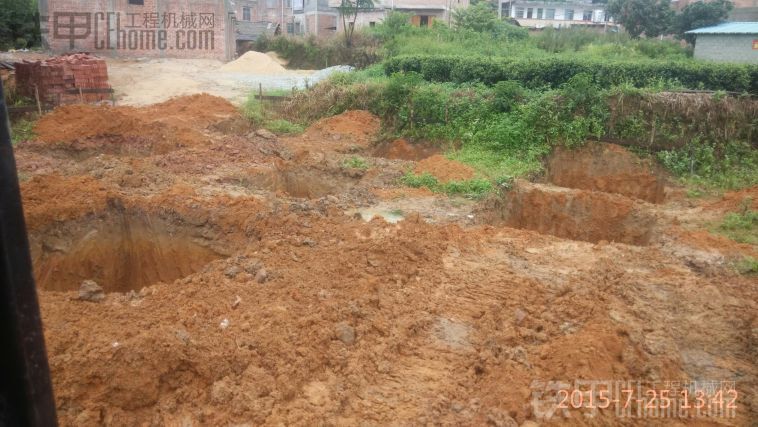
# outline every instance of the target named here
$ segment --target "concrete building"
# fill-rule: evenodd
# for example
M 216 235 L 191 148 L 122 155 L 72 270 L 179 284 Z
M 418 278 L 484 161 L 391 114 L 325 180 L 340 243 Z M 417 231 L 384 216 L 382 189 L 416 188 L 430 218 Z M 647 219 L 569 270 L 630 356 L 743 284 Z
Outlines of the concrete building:
M 686 34 L 692 34 L 696 37 L 694 53 L 695 58 L 723 62 L 736 62 L 758 64 L 758 22 L 727 22 L 719 25 L 691 30 Z
M 382 21 L 392 11 L 406 13 L 411 16 L 411 24 L 417 26 L 431 26 L 436 19 L 449 24 L 454 9 L 469 6 L 469 0 L 374 0 L 374 9 L 359 12 L 355 22 L 357 28 L 376 25 Z M 294 28 L 296 34 L 311 34 L 322 36 L 344 31 L 342 19 L 338 10 L 340 0 L 292 0 L 294 13 Z
M 296 34 L 297 32 L 294 26 L 293 0 L 230 0 L 236 16 L 237 41 L 247 41 L 254 40 L 261 35 L 266 34 L 277 34 L 285 32 L 291 34 Z
M 537 28 L 553 27 L 557 28 L 574 26 L 599 27 L 615 26 L 612 19 L 606 14 L 606 4 L 595 4 L 590 0 L 546 1 L 520 0 L 499 0 L 499 8 L 498 12 L 501 19 L 508 18 L 515 19 L 522 27 Z
M 170 57 L 230 59 L 235 55 L 235 15 L 230 0 L 39 0 L 39 6 L 43 45 L 55 54 L 84 51 L 107 56 L 136 57 Z

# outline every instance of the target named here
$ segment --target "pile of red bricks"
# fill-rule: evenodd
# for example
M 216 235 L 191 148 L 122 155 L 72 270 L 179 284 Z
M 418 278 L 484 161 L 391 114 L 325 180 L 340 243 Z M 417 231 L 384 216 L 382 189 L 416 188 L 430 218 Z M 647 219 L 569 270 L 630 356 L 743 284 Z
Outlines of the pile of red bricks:
M 107 67 L 106 62 L 102 59 L 86 53 L 78 53 L 58 56 L 41 61 L 24 61 L 15 64 L 17 86 L 20 93 L 34 99 L 36 86 L 41 102 L 56 105 L 76 103 L 92 103 L 110 100 Z

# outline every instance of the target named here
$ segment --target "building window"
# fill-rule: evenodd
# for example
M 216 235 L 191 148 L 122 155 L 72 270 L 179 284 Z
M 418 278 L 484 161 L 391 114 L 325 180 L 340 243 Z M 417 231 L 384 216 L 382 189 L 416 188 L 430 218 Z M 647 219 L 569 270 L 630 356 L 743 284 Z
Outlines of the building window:
M 522 7 L 516 7 L 515 12 L 515 18 L 523 19 L 524 17 L 524 8 Z
M 245 21 L 250 21 L 251 19 L 251 9 L 248 7 L 243 7 L 242 12 L 242 20 Z
M 505 3 L 501 3 L 501 16 L 504 17 L 510 17 L 511 13 L 511 4 L 512 3 L 509 2 Z
M 527 8 L 527 13 L 526 18 L 528 19 L 532 19 L 533 15 L 533 8 Z
M 144 4 L 144 0 L 128 0 L 128 4 L 131 5 L 136 5 L 143 6 Z
M 370 21 L 369 24 L 370 27 L 375 27 L 376 23 L 375 21 Z
M 538 8 L 537 11 L 537 19 L 543 19 L 543 10 L 542 8 Z
M 292 8 L 292 0 L 286 0 L 285 5 L 286 8 Z
M 277 1 L 275 0 L 266 0 L 266 4 L 267 8 L 275 8 L 277 5 Z
M 584 11 L 583 14 L 583 21 L 591 21 L 593 12 L 591 10 L 589 11 Z
M 428 27 L 429 25 L 429 16 L 423 15 L 420 18 L 420 26 L 423 27 Z
M 546 14 L 545 19 L 546 19 L 550 20 L 555 19 L 555 9 L 548 8 L 547 10 L 546 8 Z
M 565 12 L 565 20 L 573 20 L 574 18 L 574 13 L 573 9 L 566 9 Z

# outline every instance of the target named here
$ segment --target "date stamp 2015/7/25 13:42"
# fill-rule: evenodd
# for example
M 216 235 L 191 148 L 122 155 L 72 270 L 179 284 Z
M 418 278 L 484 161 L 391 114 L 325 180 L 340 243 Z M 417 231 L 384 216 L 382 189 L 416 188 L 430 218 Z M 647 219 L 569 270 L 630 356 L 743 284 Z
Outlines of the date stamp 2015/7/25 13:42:
M 569 381 L 549 380 L 534 380 L 531 385 L 532 392 L 531 401 L 533 414 L 538 419 L 568 418 L 577 416 L 586 417 L 593 417 L 602 412 L 621 418 L 735 418 L 739 396 L 735 381 L 715 380 L 681 380 L 659 381 L 627 380 L 573 380 Z

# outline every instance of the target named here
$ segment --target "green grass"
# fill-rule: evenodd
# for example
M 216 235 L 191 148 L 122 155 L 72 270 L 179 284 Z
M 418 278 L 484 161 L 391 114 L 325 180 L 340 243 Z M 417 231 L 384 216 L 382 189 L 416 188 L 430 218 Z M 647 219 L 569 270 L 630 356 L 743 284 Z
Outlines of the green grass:
M 33 130 L 36 122 L 35 120 L 21 119 L 16 121 L 11 124 L 11 141 L 13 145 L 23 141 L 34 139 L 35 135 Z
M 444 193 L 448 195 L 460 195 L 471 198 L 481 198 L 493 190 L 492 184 L 489 180 L 481 178 L 477 178 L 461 181 L 451 181 L 444 183 L 439 182 L 435 177 L 428 173 L 424 173 L 419 175 L 409 171 L 401 178 L 401 182 L 405 185 L 416 188 L 424 187 L 436 193 Z
M 353 156 L 349 158 L 342 161 L 342 167 L 349 169 L 354 169 L 367 170 L 370 166 L 368 162 L 363 158 L 359 156 Z
M 480 147 L 473 144 L 469 144 L 447 154 L 449 158 L 471 166 L 480 174 L 497 182 L 518 177 L 527 177 L 539 173 L 543 167 L 539 157 L 528 153 L 513 151 L 507 152 Z
M 257 98 L 255 93 L 250 93 L 246 101 L 243 105 L 241 110 L 244 117 L 250 121 L 255 127 L 262 127 L 280 135 L 285 135 L 300 134 L 305 130 L 305 126 L 301 124 L 292 122 L 282 118 L 277 117 L 273 110 L 266 108 L 264 104 Z
M 750 210 L 742 213 L 730 213 L 725 216 L 721 224 L 719 224 L 716 230 L 720 234 L 724 235 L 737 242 L 758 245 L 758 211 Z
M 752 257 L 745 257 L 735 263 L 735 267 L 740 274 L 750 275 L 754 274 L 758 274 L 758 260 Z
M 264 127 L 273 132 L 280 135 L 289 135 L 298 134 L 302 133 L 305 129 L 304 125 L 296 124 L 284 119 L 275 119 L 273 120 L 269 120 L 264 122 Z

